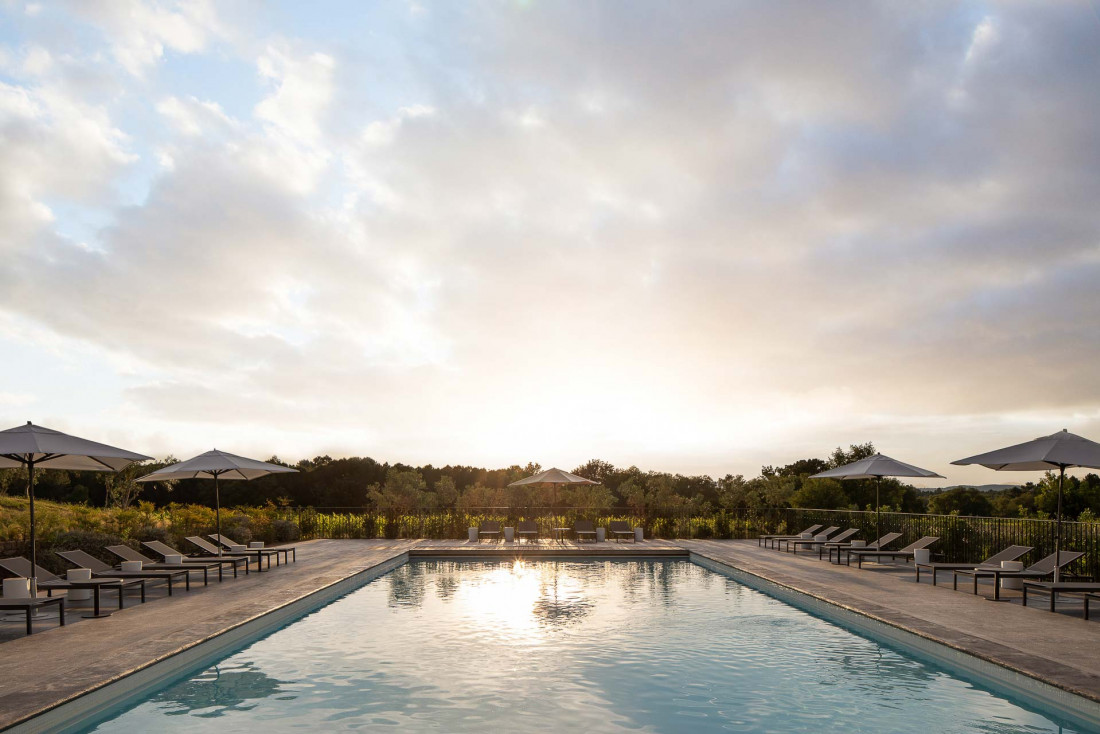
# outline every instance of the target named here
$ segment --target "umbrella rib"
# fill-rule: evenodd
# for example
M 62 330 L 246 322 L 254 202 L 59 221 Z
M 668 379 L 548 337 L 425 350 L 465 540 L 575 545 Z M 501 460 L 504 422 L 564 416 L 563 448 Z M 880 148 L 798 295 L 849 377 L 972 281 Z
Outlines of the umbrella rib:
M 105 462 L 96 457 L 92 456 L 86 456 L 90 459 L 112 471 L 117 471 L 116 469 Z

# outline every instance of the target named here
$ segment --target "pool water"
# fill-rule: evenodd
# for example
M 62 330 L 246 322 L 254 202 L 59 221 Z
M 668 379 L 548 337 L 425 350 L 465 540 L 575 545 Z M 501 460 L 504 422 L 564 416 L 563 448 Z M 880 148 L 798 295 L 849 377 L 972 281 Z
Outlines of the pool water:
M 90 730 L 100 732 L 236 732 L 329 731 L 544 732 L 551 729 L 599 732 L 1062 732 L 1079 731 L 890 648 L 851 632 L 686 561 L 605 561 L 476 562 L 415 560 L 243 649 L 197 675 L 173 684 Z

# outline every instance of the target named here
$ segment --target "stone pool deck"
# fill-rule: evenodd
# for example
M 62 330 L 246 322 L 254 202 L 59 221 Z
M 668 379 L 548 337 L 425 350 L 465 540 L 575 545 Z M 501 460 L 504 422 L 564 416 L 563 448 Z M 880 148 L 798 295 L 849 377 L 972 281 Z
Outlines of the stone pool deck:
M 0 650 L 0 731 L 231 630 L 243 623 L 302 600 L 405 554 L 507 558 L 526 556 L 700 556 L 983 658 L 1100 702 L 1100 623 L 1069 614 L 1051 614 L 1043 608 L 1022 608 L 1016 594 L 999 603 L 951 589 L 949 584 L 933 589 L 929 583 L 914 584 L 912 571 L 883 566 L 870 570 L 834 566 L 807 555 L 798 557 L 757 547 L 755 541 L 651 541 L 640 543 L 561 544 L 544 542 L 534 546 L 507 544 L 473 544 L 462 541 L 321 540 L 296 543 L 298 562 L 203 587 L 193 582 L 192 591 L 167 598 L 159 594 L 143 605 L 128 601 L 127 608 L 103 619 L 83 620 L 77 612 L 66 616 L 71 622 L 63 628 L 48 619 L 36 624 L 35 635 L 13 637 L 12 627 L 21 635 L 23 623 L 5 622 Z M 105 609 L 113 608 L 114 595 L 106 594 Z

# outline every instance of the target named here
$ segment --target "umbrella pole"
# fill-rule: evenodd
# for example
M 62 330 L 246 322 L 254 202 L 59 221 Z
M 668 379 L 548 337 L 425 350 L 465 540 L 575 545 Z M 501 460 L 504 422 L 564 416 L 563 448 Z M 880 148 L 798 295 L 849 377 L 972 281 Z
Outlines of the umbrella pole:
M 36 559 L 36 531 L 35 514 L 34 491 L 34 460 L 27 461 L 28 469 L 28 496 L 29 500 L 30 544 L 31 577 L 29 581 L 30 595 L 31 599 L 37 598 L 37 581 L 36 574 L 37 570 Z
M 882 537 L 881 529 L 880 510 L 880 499 L 881 477 L 876 478 L 876 539 Z
M 218 541 L 217 545 L 218 549 L 218 556 L 222 556 L 222 549 L 223 545 L 221 541 L 220 512 L 220 500 L 218 480 L 218 473 L 214 473 L 215 500 L 216 508 L 216 525 L 218 537 Z
M 1058 486 L 1055 549 L 1055 556 L 1056 560 L 1054 572 L 1054 582 L 1058 583 L 1060 579 L 1060 556 L 1062 537 L 1062 512 L 1063 488 L 1065 469 L 1065 465 L 1060 465 L 1059 482 Z

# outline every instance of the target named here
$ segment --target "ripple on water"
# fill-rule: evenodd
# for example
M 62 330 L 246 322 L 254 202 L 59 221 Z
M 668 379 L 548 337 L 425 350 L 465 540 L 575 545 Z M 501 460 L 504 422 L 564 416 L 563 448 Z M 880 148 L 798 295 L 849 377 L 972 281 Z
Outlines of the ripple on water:
M 425 561 L 408 564 L 233 655 L 200 674 L 170 686 L 95 728 L 94 732 L 202 731 L 202 719 L 217 719 L 218 732 L 342 731 L 541 732 L 557 727 L 598 732 L 984 732 L 1009 733 L 1075 731 L 961 680 L 684 561 L 492 563 Z

